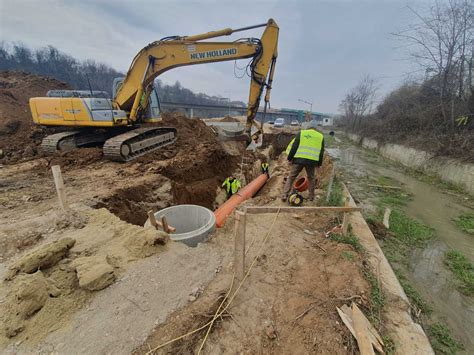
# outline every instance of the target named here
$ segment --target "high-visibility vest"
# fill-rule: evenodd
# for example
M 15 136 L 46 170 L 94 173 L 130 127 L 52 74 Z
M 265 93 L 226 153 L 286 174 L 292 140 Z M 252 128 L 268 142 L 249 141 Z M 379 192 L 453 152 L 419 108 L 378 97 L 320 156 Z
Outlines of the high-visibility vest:
M 239 190 L 241 186 L 241 182 L 237 179 L 235 179 L 231 182 L 229 178 L 226 178 L 222 185 L 228 193 L 230 192 L 233 194 L 235 194 Z
M 319 161 L 319 159 L 323 141 L 323 134 L 311 129 L 306 130 L 301 130 L 300 135 L 300 140 L 298 148 L 293 158 L 301 158 L 315 161 Z M 289 144 L 286 150 L 286 154 L 289 154 L 295 139 L 294 137 Z

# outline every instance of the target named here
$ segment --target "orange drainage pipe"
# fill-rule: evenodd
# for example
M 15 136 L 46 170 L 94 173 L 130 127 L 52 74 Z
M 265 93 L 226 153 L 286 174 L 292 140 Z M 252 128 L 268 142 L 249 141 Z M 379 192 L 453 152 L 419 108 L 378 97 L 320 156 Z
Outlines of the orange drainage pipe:
M 266 174 L 262 174 L 229 198 L 226 202 L 219 207 L 214 213 L 216 220 L 216 226 L 219 228 L 223 227 L 227 218 L 233 211 L 239 205 L 246 200 L 252 197 L 261 189 L 268 179 L 268 177 Z

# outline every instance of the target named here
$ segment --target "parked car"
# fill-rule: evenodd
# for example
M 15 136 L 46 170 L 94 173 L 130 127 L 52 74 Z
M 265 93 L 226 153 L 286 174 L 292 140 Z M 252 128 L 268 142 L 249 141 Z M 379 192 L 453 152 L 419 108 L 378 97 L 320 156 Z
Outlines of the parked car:
M 267 123 L 271 125 L 274 125 L 275 122 L 272 120 L 267 122 Z
M 298 120 L 294 120 L 292 121 L 291 121 L 290 125 L 293 126 L 299 126 L 300 124 Z
M 277 118 L 274 123 L 274 127 L 283 127 L 285 126 L 285 122 L 284 118 Z

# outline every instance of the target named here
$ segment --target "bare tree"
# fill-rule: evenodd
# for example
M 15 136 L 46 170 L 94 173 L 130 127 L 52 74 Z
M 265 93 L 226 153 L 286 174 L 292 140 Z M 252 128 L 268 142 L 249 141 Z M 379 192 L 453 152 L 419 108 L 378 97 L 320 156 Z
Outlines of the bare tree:
M 439 102 L 444 121 L 453 129 L 455 121 L 455 112 L 454 108 L 456 99 L 465 100 L 471 95 L 472 84 L 471 80 L 472 74 L 472 54 L 474 43 L 474 6 L 471 0 L 450 0 L 441 3 L 437 1 L 424 14 L 409 7 L 410 11 L 415 15 L 418 21 L 410 25 L 405 29 L 395 34 L 399 38 L 410 48 L 409 54 L 427 74 L 429 78 L 437 78 Z M 465 92 L 468 86 L 469 91 Z
M 362 118 L 372 111 L 374 105 L 377 89 L 376 83 L 375 79 L 366 74 L 357 85 L 350 90 L 340 104 L 340 109 L 351 126 L 353 130 L 356 126 L 360 126 Z

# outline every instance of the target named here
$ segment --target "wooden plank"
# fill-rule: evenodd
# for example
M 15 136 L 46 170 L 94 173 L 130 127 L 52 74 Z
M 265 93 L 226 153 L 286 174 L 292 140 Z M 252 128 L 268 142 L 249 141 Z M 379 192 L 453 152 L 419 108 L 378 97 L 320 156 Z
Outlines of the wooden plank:
M 384 214 L 383 220 L 383 224 L 388 230 L 389 228 L 389 222 L 391 211 L 391 209 L 390 208 L 386 208 Z
M 394 189 L 399 190 L 402 188 L 400 187 L 385 185 L 379 185 L 371 184 L 367 184 L 367 186 L 379 188 L 390 189 Z
M 65 188 L 63 178 L 61 172 L 60 166 L 59 165 L 55 165 L 51 167 L 51 168 L 56 189 L 59 201 L 60 206 L 62 210 L 66 210 L 68 207 L 66 200 Z
M 156 220 L 155 215 L 156 209 L 155 211 L 154 209 L 147 212 L 150 222 L 150 224 L 156 228 L 156 229 L 160 229 L 160 228 L 166 231 L 164 226 L 163 223 Z M 172 233 L 176 232 L 176 228 L 167 224 L 166 223 L 167 233 Z
M 355 308 L 353 302 L 352 313 L 353 325 L 357 341 L 361 355 L 374 355 L 373 347 L 369 337 L 369 333 L 364 320 L 365 317 L 357 306 Z
M 237 282 L 237 286 L 244 278 L 245 272 L 245 240 L 246 220 L 246 216 L 245 212 L 237 211 L 235 213 L 235 226 L 234 249 L 234 270 Z
M 350 212 L 361 211 L 361 208 L 357 207 L 351 207 L 347 206 L 343 207 L 331 206 L 324 206 L 306 207 L 272 206 L 247 206 L 245 208 L 246 212 L 251 214 L 270 213 L 274 213 L 278 212 L 283 213 L 309 212 Z
M 356 338 L 355 331 L 353 325 L 352 312 L 351 308 L 344 304 L 341 308 L 336 307 L 337 310 L 340 317 L 353 336 Z M 383 342 L 379 335 L 372 326 L 367 320 L 368 323 L 373 330 L 374 330 L 375 334 L 374 334 L 369 327 L 369 337 L 372 344 L 377 351 L 382 354 L 385 354 L 382 346 Z
M 155 210 L 151 210 L 147 212 L 150 222 L 151 225 L 157 229 L 158 229 L 157 220 L 156 222 L 155 214 Z
M 161 218 L 161 222 L 163 230 L 167 233 L 170 233 L 170 230 L 165 216 L 162 216 Z
M 348 316 L 345 312 L 340 309 L 341 308 L 336 307 L 338 313 L 343 322 L 349 330 L 354 337 L 355 337 L 355 331 L 353 327 L 352 316 Z
M 166 233 L 172 233 L 176 232 L 176 228 L 172 226 L 168 225 L 167 227 L 169 231 L 169 232 Z M 157 221 L 157 226 L 162 229 L 164 230 L 164 226 L 163 226 L 162 222 Z
M 376 342 L 377 342 L 384 346 L 384 343 L 381 337 L 377 331 L 372 325 L 369 321 L 363 314 L 360 310 L 358 306 L 353 302 L 352 305 L 353 308 L 357 308 L 359 311 L 363 316 L 363 318 L 366 324 L 366 326 L 370 333 L 369 335 L 372 335 L 377 341 L 375 342 L 371 340 L 374 345 L 374 347 Z

